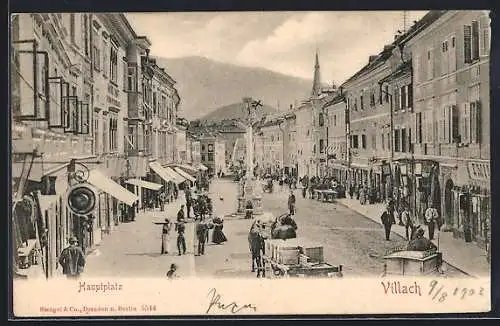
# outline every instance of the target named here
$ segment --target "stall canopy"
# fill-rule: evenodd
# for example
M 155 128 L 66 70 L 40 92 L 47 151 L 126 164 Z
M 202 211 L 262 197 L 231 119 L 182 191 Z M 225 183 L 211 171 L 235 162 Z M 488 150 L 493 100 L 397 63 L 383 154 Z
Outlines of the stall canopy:
M 175 165 L 171 167 L 176 168 L 181 168 L 186 170 L 190 172 L 191 173 L 196 173 L 198 172 L 197 168 L 194 167 L 190 165 L 184 164 L 175 164 Z
M 166 167 L 165 169 L 170 176 L 171 174 L 171 176 L 176 183 L 179 184 L 185 181 L 187 179 L 169 167 Z
M 142 180 L 138 179 L 130 179 L 126 181 L 126 183 L 137 186 L 153 190 L 157 191 L 158 190 L 162 188 L 162 185 L 160 184 L 155 183 Z
M 130 192 L 114 181 L 110 177 L 103 173 L 97 170 L 91 170 L 87 181 L 92 185 L 119 200 L 130 206 L 132 206 L 135 202 L 139 200 L 138 196 Z
M 167 169 L 163 168 L 158 162 L 152 162 L 150 163 L 149 164 L 150 168 L 156 173 L 165 181 L 170 182 L 174 182 L 178 183 L 174 176 L 171 175 L 171 173 L 169 173 Z
M 177 167 L 174 167 L 175 171 L 186 179 L 192 182 L 194 182 L 196 179 L 190 175 L 188 173 Z

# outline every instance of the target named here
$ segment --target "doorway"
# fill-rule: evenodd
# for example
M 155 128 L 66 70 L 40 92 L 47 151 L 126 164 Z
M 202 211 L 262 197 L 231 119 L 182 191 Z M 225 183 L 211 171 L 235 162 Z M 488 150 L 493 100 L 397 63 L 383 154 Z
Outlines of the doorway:
M 453 194 L 452 190 L 454 186 L 453 180 L 449 179 L 448 179 L 445 184 L 445 190 L 444 197 L 445 201 L 444 205 L 445 213 L 445 224 L 449 227 L 453 227 L 454 203 L 453 198 Z

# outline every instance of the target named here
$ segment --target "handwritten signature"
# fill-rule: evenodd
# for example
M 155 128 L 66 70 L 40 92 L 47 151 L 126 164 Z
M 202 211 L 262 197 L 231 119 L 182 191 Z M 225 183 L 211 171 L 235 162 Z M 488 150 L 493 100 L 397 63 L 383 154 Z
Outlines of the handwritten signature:
M 234 301 L 228 304 L 221 303 L 222 298 L 217 292 L 216 288 L 212 288 L 208 293 L 207 297 L 211 297 L 208 308 L 206 311 L 207 315 L 211 310 L 214 307 L 221 310 L 229 311 L 234 314 L 239 312 L 245 309 L 250 309 L 254 311 L 254 312 L 258 309 L 252 304 L 245 304 L 240 306 Z

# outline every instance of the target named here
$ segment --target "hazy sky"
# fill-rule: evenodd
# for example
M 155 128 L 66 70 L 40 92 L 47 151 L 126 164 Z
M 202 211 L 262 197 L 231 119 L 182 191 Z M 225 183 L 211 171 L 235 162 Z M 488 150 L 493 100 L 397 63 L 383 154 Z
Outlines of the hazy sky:
M 295 76 L 312 79 L 315 51 L 318 47 L 322 82 L 327 83 L 334 81 L 338 84 L 344 81 L 367 63 L 369 55 L 376 54 L 382 50 L 384 45 L 392 41 L 397 30 L 403 28 L 404 16 L 402 11 L 352 11 L 348 12 L 262 12 L 164 13 L 138 13 L 126 14 L 129 21 L 139 35 L 146 35 L 152 42 L 152 55 L 166 57 L 202 56 L 224 62 L 248 66 L 256 66 Z M 408 25 L 421 18 L 426 12 L 408 11 L 407 16 Z

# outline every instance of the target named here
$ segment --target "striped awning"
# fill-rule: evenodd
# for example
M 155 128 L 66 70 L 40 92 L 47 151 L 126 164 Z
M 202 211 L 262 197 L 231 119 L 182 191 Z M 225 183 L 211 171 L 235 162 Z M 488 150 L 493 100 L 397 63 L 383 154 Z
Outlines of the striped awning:
M 190 175 L 188 173 L 177 167 L 174 168 L 175 171 L 186 179 L 192 182 L 194 182 L 196 179 Z
M 87 181 L 92 185 L 101 190 L 105 192 L 124 203 L 130 206 L 132 206 L 135 202 L 139 200 L 138 196 L 130 192 L 119 184 L 112 180 L 110 177 L 96 169 L 90 171 L 89 176 Z
M 126 183 L 145 188 L 157 191 L 157 190 L 161 189 L 163 185 L 155 183 L 142 180 L 138 179 L 130 179 L 126 181 Z
M 150 168 L 157 174 L 165 181 L 170 182 L 177 182 L 176 178 L 170 174 L 167 168 L 163 168 L 158 162 L 152 162 L 150 163 L 149 164 Z
M 173 168 L 168 167 L 163 168 L 166 170 L 169 175 L 173 178 L 173 182 L 179 184 L 185 181 L 186 179 L 181 175 L 172 169 Z

